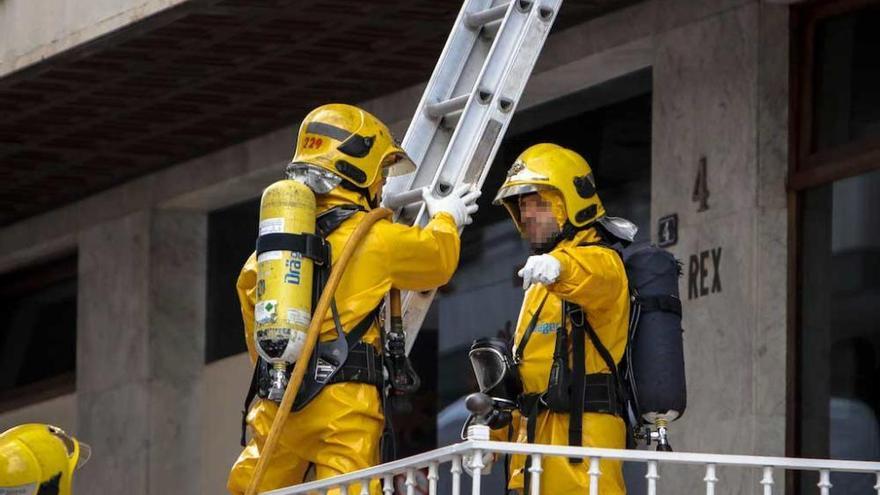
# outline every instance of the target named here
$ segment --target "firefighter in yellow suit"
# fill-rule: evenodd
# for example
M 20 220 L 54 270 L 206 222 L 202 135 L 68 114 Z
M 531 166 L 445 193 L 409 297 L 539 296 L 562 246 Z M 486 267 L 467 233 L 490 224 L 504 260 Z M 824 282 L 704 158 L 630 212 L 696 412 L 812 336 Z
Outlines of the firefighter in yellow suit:
M 599 338 L 616 362 L 621 362 L 627 341 L 629 306 L 628 282 L 622 261 L 615 251 L 599 244 L 603 241 L 599 230 L 615 226 L 608 223 L 603 206 L 596 192 L 592 172 L 586 160 L 573 151 L 553 144 L 537 144 L 524 151 L 513 164 L 494 202 L 506 207 L 523 236 L 528 239 L 537 254 L 530 256 L 521 272 L 526 291 L 514 338 L 514 349 L 523 352 L 519 367 L 524 394 L 537 394 L 547 391 L 556 340 L 556 332 L 562 319 L 563 300 L 580 306 Z M 589 493 L 588 462 L 573 465 L 567 458 L 546 456 L 542 459 L 541 494 Z M 582 445 L 587 447 L 625 448 L 626 424 L 617 414 L 584 412 Z M 541 408 L 537 414 L 534 443 L 560 445 L 569 445 L 569 414 Z M 602 459 L 599 493 L 608 495 L 625 494 L 621 462 Z M 585 352 L 585 369 L 587 374 L 610 373 L 609 367 L 588 340 Z M 523 490 L 525 456 L 512 456 L 510 490 Z M 517 413 L 515 420 L 516 441 L 527 442 L 526 417 Z M 540 306 L 540 312 L 530 336 L 525 344 L 522 338 Z M 499 430 L 493 433 L 493 439 L 506 440 Z M 565 331 L 571 333 L 570 319 Z
M 385 176 L 411 172 L 415 168 L 405 153 L 393 140 L 387 127 L 372 115 L 356 107 L 331 103 L 315 109 L 303 121 L 298 136 L 296 153 L 286 172 L 305 181 L 316 193 L 318 215 L 335 207 L 356 205 L 362 209 L 342 222 L 327 238 L 333 253 L 339 253 L 367 211 L 377 206 Z M 347 332 L 371 313 L 392 287 L 407 290 L 428 290 L 447 283 L 457 267 L 460 248 L 458 227 L 470 223 L 479 193 L 460 189 L 440 200 L 426 193 L 424 200 L 433 219 L 423 228 L 406 226 L 383 220 L 373 226 L 342 278 L 335 297 L 342 328 Z M 259 492 L 302 483 L 313 466 L 313 479 L 322 479 L 377 465 L 380 460 L 380 439 L 384 424 L 380 392 L 375 385 L 352 382 L 327 384 L 316 397 L 299 411 L 291 412 L 274 454 L 266 469 Z M 244 493 L 252 476 L 277 409 L 275 401 L 256 398 L 246 416 L 253 436 L 234 465 L 228 478 L 228 490 L 234 494 Z M 245 337 L 252 362 L 256 362 L 253 334 L 257 278 L 257 265 L 253 253 L 244 266 L 236 283 L 245 327 Z M 320 334 L 320 341 L 332 340 L 336 335 L 332 316 L 326 315 Z M 379 330 L 375 320 L 361 340 L 379 349 Z M 371 492 L 378 493 L 378 485 L 374 482 Z M 359 493 L 359 487 L 353 487 L 349 493 Z

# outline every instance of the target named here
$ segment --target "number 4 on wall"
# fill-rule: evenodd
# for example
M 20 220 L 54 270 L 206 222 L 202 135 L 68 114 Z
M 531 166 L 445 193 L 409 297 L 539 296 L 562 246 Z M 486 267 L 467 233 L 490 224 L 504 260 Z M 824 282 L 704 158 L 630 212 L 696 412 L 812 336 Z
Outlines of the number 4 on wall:
M 705 156 L 700 158 L 692 195 L 692 201 L 699 203 L 698 212 L 709 210 L 708 199 L 710 195 L 707 184 L 707 161 Z

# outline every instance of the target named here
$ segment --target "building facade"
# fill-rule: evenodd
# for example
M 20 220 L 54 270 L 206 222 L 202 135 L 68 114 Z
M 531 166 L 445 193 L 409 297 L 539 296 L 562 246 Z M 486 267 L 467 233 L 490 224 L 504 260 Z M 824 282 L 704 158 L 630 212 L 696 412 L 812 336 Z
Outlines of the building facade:
M 458 2 L 233 1 L 143 0 L 41 4 L 24 0 L 0 0 L 0 176 L 4 177 L 0 262 L 2 305 L 0 335 L 0 428 L 35 420 L 58 424 L 92 445 L 93 457 L 75 479 L 80 493 L 223 493 L 227 471 L 238 453 L 242 400 L 251 375 L 234 291 L 235 277 L 255 238 L 259 194 L 280 175 L 292 153 L 298 123 L 308 109 L 331 100 L 360 104 L 403 134 L 458 9 Z M 599 191 L 609 212 L 638 222 L 642 238 L 665 245 L 682 263 L 681 291 L 689 401 L 685 416 L 671 427 L 676 451 L 880 460 L 880 281 L 880 10 L 877 1 L 778 2 L 751 0 L 670 0 L 565 2 L 487 180 L 476 221 L 464 234 L 460 272 L 440 293 L 412 353 L 426 389 L 395 416 L 404 444 L 417 451 L 448 442 L 457 432 L 461 397 L 470 391 L 459 374 L 472 338 L 506 332 L 522 301 L 514 274 L 528 253 L 502 210 L 489 204 L 512 159 L 529 144 L 551 140 L 582 152 L 596 169 Z M 664 491 L 695 494 L 703 485 L 700 471 L 671 467 L 661 472 Z M 758 473 L 732 470 L 718 473 L 734 493 L 759 493 Z M 840 477 L 832 481 L 854 494 L 876 480 Z M 810 490 L 816 481 L 790 477 L 787 493 Z

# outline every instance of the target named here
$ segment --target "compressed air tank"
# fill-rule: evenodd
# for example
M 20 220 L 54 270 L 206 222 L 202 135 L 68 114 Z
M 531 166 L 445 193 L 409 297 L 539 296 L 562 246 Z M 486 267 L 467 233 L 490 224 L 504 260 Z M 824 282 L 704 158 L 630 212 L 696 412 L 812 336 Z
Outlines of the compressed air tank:
M 646 422 L 654 423 L 658 420 L 673 421 L 684 413 L 687 401 L 680 303 L 678 285 L 680 265 L 671 253 L 652 245 L 642 244 L 632 246 L 623 253 L 630 284 L 637 292 L 640 309 L 640 319 L 631 337 L 629 366 L 639 411 Z
M 315 234 L 316 208 L 315 196 L 310 188 L 297 180 L 280 180 L 266 188 L 261 198 L 258 245 L 273 246 L 268 250 L 257 253 L 257 274 L 254 337 L 257 351 L 264 360 L 271 364 L 278 375 L 277 387 L 283 392 L 283 370 L 299 358 L 305 343 L 307 330 L 311 321 L 313 286 L 313 261 L 303 256 L 304 243 L 297 240 L 304 234 Z M 275 399 L 279 391 L 270 391 L 270 398 Z

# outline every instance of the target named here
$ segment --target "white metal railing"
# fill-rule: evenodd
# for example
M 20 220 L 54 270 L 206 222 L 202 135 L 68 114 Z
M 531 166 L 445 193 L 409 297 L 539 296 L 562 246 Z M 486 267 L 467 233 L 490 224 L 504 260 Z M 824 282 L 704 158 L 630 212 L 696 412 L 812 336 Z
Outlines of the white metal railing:
M 429 494 L 436 495 L 441 464 L 449 463 L 452 482 L 451 495 L 460 495 L 464 457 L 473 461 L 468 467 L 472 472 L 471 495 L 479 495 L 481 491 L 482 453 L 518 454 L 531 456 L 531 494 L 540 493 L 542 459 L 549 456 L 578 457 L 589 461 L 590 495 L 597 495 L 601 484 L 600 459 L 610 459 L 646 463 L 647 495 L 656 495 L 660 477 L 659 464 L 679 464 L 702 465 L 705 469 L 705 494 L 714 495 L 719 480 L 715 472 L 719 466 L 739 466 L 759 469 L 761 474 L 754 479 L 763 489 L 763 495 L 772 495 L 776 483 L 774 474 L 778 471 L 811 471 L 819 473 L 818 491 L 819 495 L 830 495 L 832 490 L 830 476 L 832 472 L 864 473 L 874 474 L 877 480 L 874 490 L 880 495 L 880 462 L 873 462 L 716 454 L 666 452 L 589 448 L 501 442 L 472 439 L 486 437 L 480 432 L 463 442 L 374 467 L 327 479 L 267 492 L 272 495 L 288 495 L 310 493 L 325 493 L 331 489 L 355 490 L 360 485 L 359 495 L 369 495 L 368 483 L 372 480 L 381 480 L 385 495 L 394 494 L 394 476 L 405 476 L 406 495 L 414 495 L 416 472 L 427 468 Z

